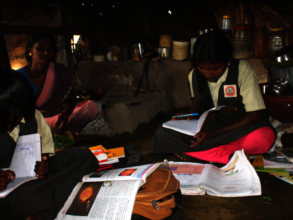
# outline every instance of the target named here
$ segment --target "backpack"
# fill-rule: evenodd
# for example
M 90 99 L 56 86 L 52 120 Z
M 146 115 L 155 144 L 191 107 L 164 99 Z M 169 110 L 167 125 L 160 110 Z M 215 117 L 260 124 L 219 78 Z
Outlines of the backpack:
M 151 219 L 155 220 L 164 219 L 169 217 L 175 213 L 176 209 L 181 210 L 178 204 L 181 202 L 181 193 L 179 188 L 180 184 L 179 182 L 168 168 L 158 168 L 146 179 L 146 183 L 140 188 L 137 194 L 133 210 L 133 215 L 132 219 Z M 180 215 L 176 215 L 176 219 L 182 219 L 183 216 L 181 211 Z M 145 218 L 137 218 L 137 215 L 141 216 Z

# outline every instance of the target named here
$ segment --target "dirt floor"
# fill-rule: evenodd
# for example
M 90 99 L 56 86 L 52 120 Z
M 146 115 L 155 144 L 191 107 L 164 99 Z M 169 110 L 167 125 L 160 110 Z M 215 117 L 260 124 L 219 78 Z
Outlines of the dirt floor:
M 262 190 L 262 194 L 261 196 L 230 198 L 215 197 L 207 195 L 201 196 L 183 196 L 181 206 L 184 213 L 184 219 L 187 220 L 191 219 L 206 220 L 230 220 L 263 219 L 267 220 L 270 219 L 274 220 L 279 219 L 293 219 L 293 185 L 290 184 L 276 178 L 267 173 L 258 173 L 261 182 Z M 140 125 L 134 134 L 127 134 L 119 135 L 109 138 L 103 137 L 81 136 L 78 141 L 77 145 L 82 146 L 92 146 L 100 144 L 107 148 L 113 148 L 121 146 L 127 147 L 131 145 L 135 146 L 144 154 L 146 163 L 161 162 L 148 156 L 149 151 L 151 144 L 153 135 L 156 129 L 162 122 L 167 121 L 174 112 L 170 111 L 168 115 L 158 115 L 151 123 Z M 282 136 L 282 141 L 285 146 L 292 146 L 293 140 L 293 135 L 286 134 Z M 260 200 L 263 196 L 273 198 L 273 204 L 265 204 Z M 175 156 L 171 156 L 167 158 L 170 161 L 179 161 Z M 206 162 L 198 160 L 197 162 L 206 163 Z

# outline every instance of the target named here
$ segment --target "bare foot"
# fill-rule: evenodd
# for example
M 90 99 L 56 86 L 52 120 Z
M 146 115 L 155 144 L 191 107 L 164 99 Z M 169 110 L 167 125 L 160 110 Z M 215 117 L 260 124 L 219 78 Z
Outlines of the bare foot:
M 180 159 L 184 161 L 191 161 L 192 158 L 189 156 L 183 153 L 175 153 L 175 156 Z

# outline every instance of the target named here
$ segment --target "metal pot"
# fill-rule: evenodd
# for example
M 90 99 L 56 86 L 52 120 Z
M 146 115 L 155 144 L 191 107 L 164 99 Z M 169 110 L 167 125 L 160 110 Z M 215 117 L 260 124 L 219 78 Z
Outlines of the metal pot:
M 157 47 L 156 50 L 157 53 L 159 53 L 161 58 L 167 58 L 171 57 L 171 48 L 169 47 Z
M 293 58 L 293 46 L 291 45 L 289 46 L 287 46 L 279 50 L 273 54 L 274 60 L 274 61 L 279 62 L 285 62 Z

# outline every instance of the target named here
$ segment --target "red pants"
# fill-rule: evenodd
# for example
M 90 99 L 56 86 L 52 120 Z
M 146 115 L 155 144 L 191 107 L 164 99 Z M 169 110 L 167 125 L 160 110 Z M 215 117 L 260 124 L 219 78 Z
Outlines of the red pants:
M 197 152 L 192 152 L 184 153 L 192 157 L 194 157 L 202 160 L 227 164 L 229 160 L 229 156 L 235 152 L 235 151 L 244 149 L 244 152 L 253 155 L 266 153 L 269 149 L 274 143 L 276 138 L 273 130 L 269 127 L 262 127 L 235 141 L 228 144 L 219 146 L 205 151 Z

